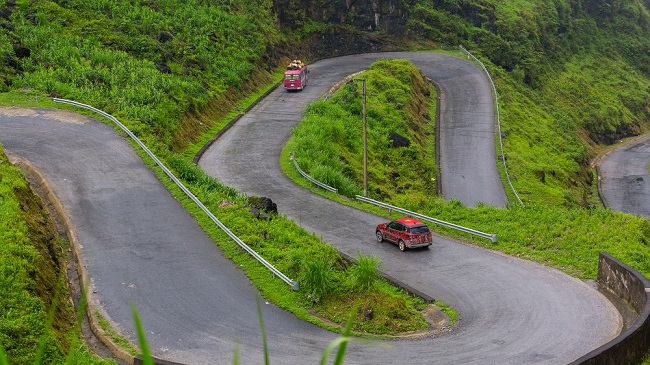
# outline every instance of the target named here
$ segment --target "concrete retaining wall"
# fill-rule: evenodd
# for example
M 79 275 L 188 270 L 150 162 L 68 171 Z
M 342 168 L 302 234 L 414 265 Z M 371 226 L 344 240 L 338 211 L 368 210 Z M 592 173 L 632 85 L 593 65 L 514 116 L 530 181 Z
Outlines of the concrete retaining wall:
M 628 266 L 622 263 L 607 253 L 601 253 L 599 259 L 598 281 L 601 286 L 609 290 L 632 305 L 639 315 L 636 321 L 627 329 L 613 340 L 575 361 L 570 365 L 601 365 L 640 364 L 650 349 L 650 302 L 649 298 L 650 282 L 642 275 Z

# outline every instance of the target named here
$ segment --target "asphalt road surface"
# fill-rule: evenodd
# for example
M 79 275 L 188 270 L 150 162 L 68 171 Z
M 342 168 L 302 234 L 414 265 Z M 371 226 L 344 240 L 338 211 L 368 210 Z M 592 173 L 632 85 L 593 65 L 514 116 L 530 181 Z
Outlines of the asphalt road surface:
M 649 135 L 614 150 L 603 159 L 599 167 L 600 177 L 600 190 L 607 207 L 613 210 L 643 216 L 650 218 L 650 175 L 648 169 L 650 161 L 650 135 Z
M 377 54 L 323 61 L 313 65 L 310 83 L 305 92 L 288 94 L 277 89 L 214 144 L 201 161 L 201 166 L 226 182 L 248 193 L 267 196 L 278 203 L 279 210 L 345 253 L 355 255 L 360 251 L 381 257 L 385 272 L 436 298 L 452 305 L 461 315 L 460 324 L 449 333 L 436 337 L 412 340 L 351 344 L 345 364 L 566 364 L 617 336 L 623 322 L 613 306 L 600 294 L 581 281 L 544 266 L 438 237 L 431 249 L 399 252 L 392 244 L 374 242 L 373 228 L 381 218 L 330 202 L 295 185 L 278 171 L 279 150 L 300 116 L 306 99 L 320 96 L 335 81 L 347 75 L 346 66 L 358 61 L 361 68 L 378 58 Z M 155 356 L 188 364 L 231 363 L 235 348 L 239 346 L 242 364 L 263 364 L 262 343 L 255 306 L 255 291 L 241 271 L 226 259 L 132 149 L 110 126 L 71 113 L 10 108 L 0 110 L 0 142 L 7 151 L 27 159 L 41 172 L 59 198 L 74 227 L 87 270 L 92 278 L 92 302 L 123 335 L 136 342 L 130 306 L 135 305 L 146 329 L 148 341 Z M 264 320 L 268 336 L 271 364 L 315 364 L 335 334 L 299 320 L 291 314 L 263 301 Z M 446 71 L 436 80 L 478 77 L 470 63 L 439 55 L 409 54 L 410 58 L 444 67 Z M 266 136 L 270 150 L 248 148 L 253 136 Z

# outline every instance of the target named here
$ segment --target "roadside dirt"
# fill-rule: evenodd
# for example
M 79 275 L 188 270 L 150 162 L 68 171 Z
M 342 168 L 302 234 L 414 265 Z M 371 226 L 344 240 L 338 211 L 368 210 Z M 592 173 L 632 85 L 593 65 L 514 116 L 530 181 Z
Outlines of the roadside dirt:
M 452 330 L 456 324 L 452 325 L 449 316 L 442 311 L 441 308 L 433 304 L 429 304 L 421 313 L 428 324 L 428 328 L 417 331 L 411 331 L 402 333 L 395 335 L 377 335 L 377 337 L 389 339 L 418 339 L 435 337 Z M 338 328 L 342 331 L 344 327 L 340 324 L 332 321 L 324 317 L 310 309 L 309 314 L 329 325 Z M 368 335 L 373 337 L 376 335 Z
M 14 116 L 37 117 L 37 116 L 65 123 L 83 124 L 91 120 L 91 118 L 84 115 L 61 109 L 44 109 L 32 108 L 10 107 L 0 107 L 0 115 Z

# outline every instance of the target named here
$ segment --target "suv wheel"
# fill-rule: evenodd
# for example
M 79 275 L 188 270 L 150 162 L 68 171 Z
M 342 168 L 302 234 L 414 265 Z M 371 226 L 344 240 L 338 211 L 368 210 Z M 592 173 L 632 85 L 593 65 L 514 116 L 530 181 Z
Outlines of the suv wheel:
M 376 233 L 376 237 L 377 241 L 381 243 L 382 242 L 384 241 L 383 235 L 381 231 L 377 231 Z
M 403 252 L 406 251 L 406 246 L 404 241 L 403 240 L 399 240 L 398 245 L 399 250 Z

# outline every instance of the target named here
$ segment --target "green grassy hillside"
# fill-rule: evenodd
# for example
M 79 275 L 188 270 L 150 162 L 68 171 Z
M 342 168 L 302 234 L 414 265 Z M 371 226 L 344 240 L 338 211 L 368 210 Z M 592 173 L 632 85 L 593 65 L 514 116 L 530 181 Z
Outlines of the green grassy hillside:
M 302 169 L 312 177 L 338 189 L 341 194 L 354 199 L 355 195 L 363 193 L 363 154 L 362 79 L 366 82 L 367 97 L 366 114 L 368 153 L 368 186 L 372 196 L 384 199 L 398 195 L 406 197 L 417 192 L 427 196 L 436 195 L 435 123 L 430 123 L 435 117 L 435 88 L 430 84 L 416 67 L 406 60 L 393 61 L 383 60 L 375 63 L 360 77 L 346 85 L 327 101 L 318 101 L 310 104 L 305 112 L 305 117 L 299 126 L 294 129 L 293 137 L 286 146 L 286 150 L 291 151 Z M 398 142 L 403 137 L 402 145 Z

